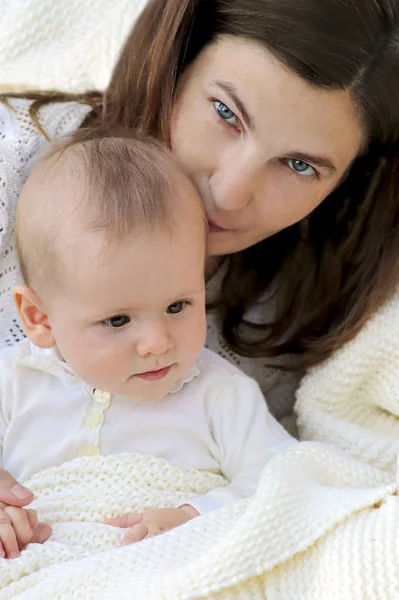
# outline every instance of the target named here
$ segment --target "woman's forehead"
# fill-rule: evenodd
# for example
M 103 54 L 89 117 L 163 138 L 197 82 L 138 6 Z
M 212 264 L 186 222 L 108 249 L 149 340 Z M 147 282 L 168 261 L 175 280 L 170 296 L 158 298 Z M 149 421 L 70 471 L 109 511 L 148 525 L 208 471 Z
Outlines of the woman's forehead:
M 360 112 L 349 90 L 321 88 L 311 84 L 292 71 L 258 42 L 235 36 L 223 36 L 205 48 L 183 78 L 181 92 L 200 94 L 203 90 L 226 104 L 244 120 L 262 144 L 273 144 L 273 152 L 301 151 L 315 154 L 326 153 L 326 148 L 336 161 L 341 157 L 343 162 L 350 160 L 360 151 L 364 141 L 364 128 L 360 118 Z

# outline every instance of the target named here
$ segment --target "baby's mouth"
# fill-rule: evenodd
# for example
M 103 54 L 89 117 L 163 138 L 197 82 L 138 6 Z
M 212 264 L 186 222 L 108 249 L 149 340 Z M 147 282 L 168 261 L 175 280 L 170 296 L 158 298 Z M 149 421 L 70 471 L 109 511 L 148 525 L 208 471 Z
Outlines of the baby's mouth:
M 158 369 L 147 371 L 140 373 L 135 374 L 134 377 L 138 377 L 146 381 L 157 381 L 163 379 L 169 372 L 172 366 L 173 365 L 169 365 L 169 366 Z

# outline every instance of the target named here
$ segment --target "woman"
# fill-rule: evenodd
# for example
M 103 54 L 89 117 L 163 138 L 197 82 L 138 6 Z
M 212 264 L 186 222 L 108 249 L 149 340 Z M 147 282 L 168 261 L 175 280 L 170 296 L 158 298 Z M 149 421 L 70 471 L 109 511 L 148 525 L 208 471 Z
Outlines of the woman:
M 168 141 L 199 187 L 210 221 L 210 252 L 215 258 L 213 268 L 225 257 L 212 288 L 217 317 L 210 316 L 209 345 L 236 362 L 259 380 L 277 417 L 291 412 L 299 370 L 320 362 L 356 334 L 366 320 L 392 291 L 399 239 L 396 229 L 399 213 L 396 203 L 399 125 L 396 98 L 399 86 L 395 41 L 398 7 L 395 0 L 342 3 L 308 0 L 299 3 L 252 0 L 208 3 L 189 0 L 151 1 L 123 50 L 103 103 L 87 117 L 86 124 L 102 122 L 137 128 Z M 74 105 L 47 116 L 41 110 L 36 114 L 50 137 L 76 127 L 86 114 L 87 107 Z M 1 340 L 11 344 L 18 333 L 5 283 L 2 296 Z M 278 375 L 275 367 L 288 365 L 297 373 Z M 6 266 L 16 278 L 15 263 L 8 252 Z M 68 120 L 60 111 L 68 111 Z
M 356 334 L 372 312 L 391 292 L 399 245 L 395 227 L 399 217 L 396 200 L 399 179 L 396 146 L 399 136 L 399 114 L 395 98 L 399 91 L 395 36 L 398 30 L 398 3 L 352 2 L 267 2 L 247 1 L 222 3 L 184 2 L 151 3 L 125 47 L 111 82 L 102 118 L 111 126 L 122 123 L 167 140 L 172 146 L 200 189 L 210 221 L 210 254 L 225 257 L 223 284 L 218 286 L 216 302 L 221 328 L 212 323 L 207 343 L 236 361 L 260 381 L 274 413 L 280 417 L 291 410 L 296 378 L 272 375 L 265 365 L 284 363 L 285 356 L 295 354 L 290 367 L 305 368 L 320 362 Z M 222 341 L 216 332 L 222 329 Z
M 238 364 L 261 382 L 273 412 L 280 417 L 292 408 L 295 387 L 301 371 L 324 360 L 357 333 L 370 316 L 393 293 L 399 244 L 398 170 L 399 110 L 399 64 L 398 57 L 399 7 L 396 0 L 347 0 L 339 3 L 332 0 L 212 0 L 153 0 L 146 8 L 124 48 L 105 98 L 90 97 L 90 106 L 71 103 L 62 106 L 41 98 L 29 108 L 42 132 L 54 138 L 81 125 L 136 128 L 168 142 L 198 186 L 209 218 L 211 304 L 214 310 L 209 321 L 209 345 Z M 7 289 L 18 279 L 10 236 L 15 202 L 22 182 L 45 138 L 30 122 L 28 133 L 22 133 L 20 123 L 27 118 L 28 106 L 24 100 L 15 100 L 12 111 L 4 108 L 7 132 L 19 128 L 12 145 L 4 143 L 6 158 L 13 166 L 13 188 L 5 184 L 3 204 L 9 221 L 0 233 L 2 255 L 1 338 L 10 344 L 18 334 Z M 0 499 L 10 501 L 7 491 L 15 482 L 6 475 Z

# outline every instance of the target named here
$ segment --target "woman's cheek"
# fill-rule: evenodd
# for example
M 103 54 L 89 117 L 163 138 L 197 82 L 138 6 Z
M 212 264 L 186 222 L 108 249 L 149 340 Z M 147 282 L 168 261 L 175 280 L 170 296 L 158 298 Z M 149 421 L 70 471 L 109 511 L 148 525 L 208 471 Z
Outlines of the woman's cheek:
M 207 106 L 203 101 L 195 103 L 182 100 L 177 105 L 172 116 L 171 133 L 171 148 L 186 169 L 191 174 L 200 171 L 207 167 L 211 161 L 211 157 L 215 152 L 218 141 L 218 124 L 214 114 L 210 110 L 206 110 Z M 196 119 L 196 115 L 202 115 Z

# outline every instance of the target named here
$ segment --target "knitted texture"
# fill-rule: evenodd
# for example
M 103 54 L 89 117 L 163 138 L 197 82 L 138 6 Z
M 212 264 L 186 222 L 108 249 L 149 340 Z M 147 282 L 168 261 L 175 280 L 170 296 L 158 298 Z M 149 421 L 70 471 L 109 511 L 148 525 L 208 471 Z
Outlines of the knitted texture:
M 78 93 L 90 90 L 104 90 L 108 85 L 114 65 L 119 55 L 122 46 L 137 18 L 146 4 L 145 0 L 0 0 L 0 92 L 5 93 L 15 92 L 52 90 Z
M 399 451 L 399 288 L 394 295 L 366 324 L 354 340 L 347 344 L 330 359 L 320 366 L 312 370 L 303 380 L 297 395 L 296 411 L 298 418 L 298 428 L 302 439 L 315 440 L 331 443 L 363 461 L 392 473 L 396 472 L 396 461 Z
M 161 459 L 137 455 L 122 455 L 78 459 L 38 474 L 26 483 L 34 492 L 36 499 L 33 505 L 40 517 L 53 525 L 53 536 L 44 545 L 30 545 L 17 559 L 0 561 L 0 600 L 78 599 L 91 600 L 185 600 L 197 598 L 267 600 L 374 599 L 389 600 L 399 585 L 397 530 L 399 511 L 395 494 L 396 486 L 389 475 L 345 456 L 336 449 L 306 443 L 295 445 L 269 462 L 263 473 L 255 497 L 207 514 L 169 532 L 134 545 L 117 547 L 122 532 L 101 523 L 105 517 L 156 506 L 177 506 L 182 497 L 201 493 L 224 482 L 220 476 L 166 463 Z M 379 588 L 378 594 L 368 593 Z

